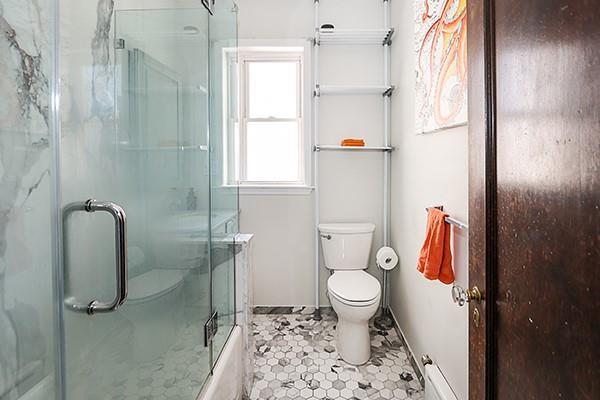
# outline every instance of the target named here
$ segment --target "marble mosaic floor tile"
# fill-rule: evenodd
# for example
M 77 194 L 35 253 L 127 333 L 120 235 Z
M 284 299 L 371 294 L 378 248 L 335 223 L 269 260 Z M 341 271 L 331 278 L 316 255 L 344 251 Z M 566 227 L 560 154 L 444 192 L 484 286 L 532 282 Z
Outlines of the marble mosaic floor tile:
M 337 318 L 332 309 L 324 309 L 322 321 L 315 321 L 311 315 L 299 313 L 284 315 L 255 315 L 253 324 L 255 345 L 254 364 L 254 384 L 250 396 L 250 400 L 289 399 L 293 400 L 316 399 L 330 400 L 345 399 L 357 400 L 404 399 L 423 399 L 423 390 L 410 363 L 408 354 L 394 330 L 380 332 L 371 326 L 372 352 L 370 360 L 363 366 L 354 366 L 342 361 L 335 348 L 335 330 Z
M 107 394 L 106 400 L 186 400 L 195 399 L 204 382 L 202 378 L 207 376 L 209 372 L 208 365 L 208 349 L 199 343 L 198 333 L 202 328 L 203 324 L 191 324 L 182 331 L 176 343 L 163 355 L 159 359 L 137 365 L 121 380 L 113 383 L 112 392 Z

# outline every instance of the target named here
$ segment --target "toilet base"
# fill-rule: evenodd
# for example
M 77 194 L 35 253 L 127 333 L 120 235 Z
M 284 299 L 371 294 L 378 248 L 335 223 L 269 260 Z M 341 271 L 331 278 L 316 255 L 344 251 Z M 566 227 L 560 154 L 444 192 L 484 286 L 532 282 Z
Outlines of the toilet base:
M 332 306 L 338 317 L 338 321 L 336 329 L 336 346 L 338 353 L 343 360 L 350 364 L 357 365 L 361 365 L 365 363 L 370 359 L 371 347 L 369 329 L 369 321 L 375 314 L 379 306 L 379 295 L 371 305 L 363 306 L 353 306 L 343 303 L 334 296 L 330 294 L 330 299 Z
M 336 336 L 337 350 L 341 358 L 348 363 L 355 365 L 361 365 L 367 362 L 370 357 L 370 339 L 368 322 L 354 322 L 339 320 L 336 329 Z

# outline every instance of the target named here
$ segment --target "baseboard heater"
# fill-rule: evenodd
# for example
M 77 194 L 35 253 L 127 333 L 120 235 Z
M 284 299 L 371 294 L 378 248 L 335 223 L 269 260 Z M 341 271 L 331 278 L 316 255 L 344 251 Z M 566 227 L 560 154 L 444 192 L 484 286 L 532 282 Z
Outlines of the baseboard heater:
M 425 400 L 458 400 L 456 396 L 439 368 L 436 364 L 433 364 L 429 359 L 429 363 L 425 363 Z

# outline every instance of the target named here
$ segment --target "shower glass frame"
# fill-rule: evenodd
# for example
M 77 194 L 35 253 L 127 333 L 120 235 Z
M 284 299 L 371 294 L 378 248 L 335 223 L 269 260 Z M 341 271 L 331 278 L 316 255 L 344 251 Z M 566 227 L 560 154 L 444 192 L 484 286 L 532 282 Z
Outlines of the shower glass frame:
M 209 207 L 208 252 L 209 308 L 212 314 L 216 311 L 225 320 L 218 332 L 222 335 L 219 339 L 210 342 L 207 373 L 201 385 L 197 387 L 199 393 L 214 367 L 231 331 L 235 324 L 235 235 L 239 229 L 238 208 L 238 187 L 227 185 L 223 181 L 223 163 L 220 157 L 224 153 L 222 148 L 215 150 L 226 139 L 223 125 L 213 126 L 217 121 L 221 121 L 216 110 L 219 97 L 213 94 L 221 89 L 223 84 L 210 73 L 219 70 L 218 49 L 220 45 L 210 42 L 210 34 L 220 13 L 230 12 L 233 16 L 234 23 L 229 32 L 235 35 L 230 38 L 220 37 L 221 42 L 230 48 L 237 47 L 237 9 L 234 3 L 228 8 L 217 4 L 213 16 L 208 17 L 209 50 L 207 61 L 209 68 L 207 87 L 210 95 L 207 105 L 208 110 L 207 153 L 209 160 L 207 164 L 208 174 L 208 203 Z M 54 282 L 55 310 L 55 379 L 59 384 L 54 386 L 56 399 L 74 399 L 68 395 L 67 357 L 66 353 L 69 345 L 66 341 L 65 313 L 69 313 L 63 308 L 64 298 L 64 264 L 62 220 L 62 209 L 64 205 L 62 191 L 64 173 L 61 169 L 61 108 L 60 66 L 61 62 L 59 0 L 54 0 L 52 18 L 52 46 L 51 103 L 52 127 L 50 131 L 52 152 L 51 169 L 54 184 L 52 190 L 52 209 Z M 231 218 L 224 222 L 222 212 L 228 210 L 232 213 Z M 215 278 L 222 274 L 221 286 L 215 284 Z M 196 342 L 201 346 L 203 339 L 199 332 Z M 218 263 L 214 255 L 221 251 L 220 259 Z M 218 302 L 214 301 L 220 294 L 223 298 Z M 219 34 L 227 36 L 221 28 Z M 228 292 L 219 292 L 220 288 Z M 86 316 L 82 318 L 96 318 Z

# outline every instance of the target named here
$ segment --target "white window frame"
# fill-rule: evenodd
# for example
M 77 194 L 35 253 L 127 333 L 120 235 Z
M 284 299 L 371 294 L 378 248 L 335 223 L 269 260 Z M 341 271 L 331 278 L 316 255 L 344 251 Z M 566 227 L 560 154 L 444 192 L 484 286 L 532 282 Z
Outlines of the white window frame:
M 224 110 L 222 123 L 224 128 L 223 161 L 223 182 L 226 182 L 225 186 L 238 186 L 238 175 L 239 147 L 238 138 L 235 129 L 236 124 L 239 124 L 239 71 L 238 52 L 236 48 L 225 48 L 223 51 L 223 69 L 222 74 L 223 98 L 222 105 Z
M 310 131 L 309 104 L 310 98 L 307 94 L 310 90 L 310 77 L 307 65 L 310 47 L 305 42 L 301 43 L 293 43 L 243 46 L 241 42 L 237 52 L 239 84 L 239 125 L 237 137 L 229 138 L 236 144 L 238 159 L 235 163 L 231 160 L 233 153 L 229 154 L 227 182 L 239 185 L 241 194 L 307 194 L 312 192 L 310 168 Z M 251 122 L 266 122 L 268 121 L 280 122 L 289 121 L 298 121 L 299 177 L 298 181 L 248 181 L 246 172 L 246 134 L 247 124 Z M 250 118 L 248 114 L 248 62 L 288 62 L 295 61 L 299 62 L 298 75 L 298 112 L 296 118 Z

